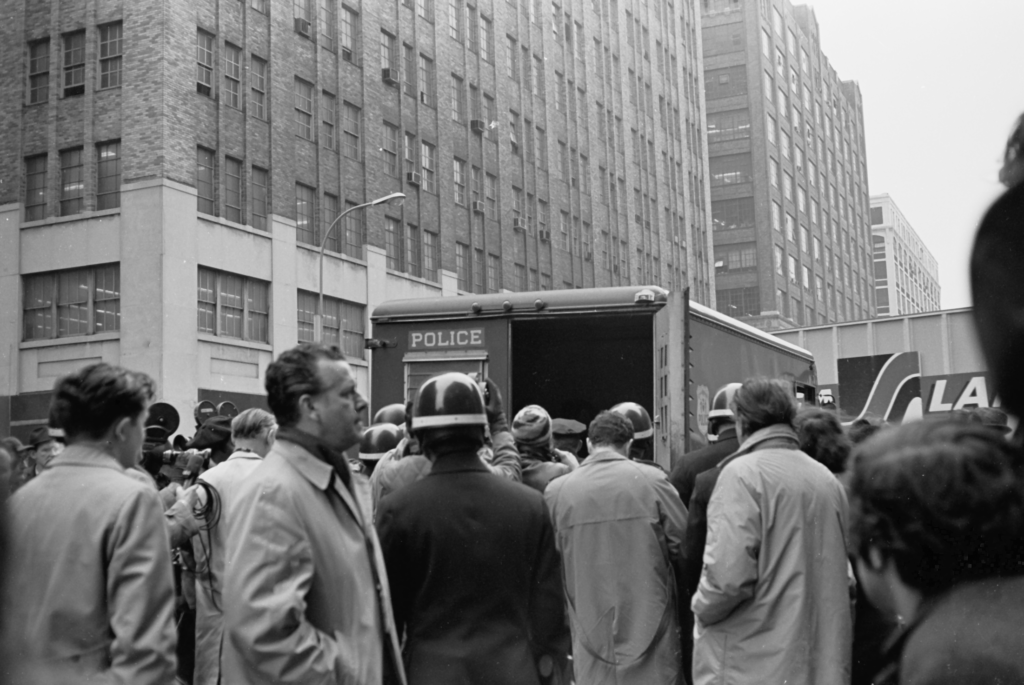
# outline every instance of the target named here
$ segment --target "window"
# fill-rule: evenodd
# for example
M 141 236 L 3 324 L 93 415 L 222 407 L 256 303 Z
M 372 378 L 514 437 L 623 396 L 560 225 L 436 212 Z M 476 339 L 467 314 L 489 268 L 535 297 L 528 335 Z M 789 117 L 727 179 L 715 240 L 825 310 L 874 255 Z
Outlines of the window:
M 541 99 L 545 99 L 545 88 L 543 66 L 543 62 L 540 57 L 535 55 L 533 58 L 534 60 L 534 64 L 533 95 Z
M 316 195 L 315 189 L 297 182 L 295 187 L 296 207 L 296 241 L 311 245 L 316 245 L 314 222 Z
M 707 118 L 707 134 L 709 143 L 749 138 L 751 134 L 749 110 L 744 109 L 715 113 L 708 113 Z M 769 136 L 769 141 L 773 135 L 770 131 Z
M 756 270 L 757 263 L 756 252 L 756 243 L 742 243 L 733 245 L 715 247 L 715 266 L 717 274 L 736 272 L 747 272 Z
M 485 194 L 487 217 L 493 220 L 497 220 L 497 177 L 488 173 L 485 177 Z
M 116 22 L 99 27 L 100 39 L 100 61 L 99 66 L 100 88 L 110 88 L 120 86 L 122 81 L 122 22 Z
M 428 280 L 435 282 L 439 281 L 440 246 L 438 234 L 424 230 L 422 234 L 423 244 L 423 268 L 422 277 Z
M 494 55 L 494 39 L 493 24 L 492 20 L 480 14 L 480 56 L 483 61 L 492 62 Z
M 520 155 L 520 144 L 519 133 L 520 126 L 518 113 L 510 110 L 510 128 L 509 133 L 512 155 Z
M 342 241 L 340 234 L 343 230 L 341 226 L 337 226 L 328 233 L 340 213 L 340 205 L 338 196 L 325 192 L 321 209 L 321 230 L 316 237 L 316 244 L 325 244 L 325 249 L 335 252 L 339 252 Z
M 769 180 L 772 187 L 779 188 L 779 169 L 777 161 L 771 158 L 769 160 Z
M 337 345 L 347 358 L 365 359 L 364 345 L 365 329 L 364 319 L 365 307 L 325 295 L 323 299 L 324 309 L 322 321 L 322 342 L 327 345 Z M 298 342 L 313 342 L 315 334 L 314 324 L 319 294 L 298 289 L 297 294 Z
M 773 249 L 774 263 L 775 273 L 780 276 L 784 276 L 784 268 L 783 251 L 781 247 L 776 244 Z
M 754 201 L 751 197 L 735 199 L 712 201 L 712 225 L 714 231 L 750 228 L 755 227 L 754 210 Z
M 422 186 L 425 191 L 433 193 L 437 193 L 437 183 L 436 174 L 437 168 L 436 147 L 432 144 L 424 142 L 421 145 Z
M 793 255 L 787 255 L 787 259 L 788 273 L 789 281 L 795 283 L 797 278 L 797 273 L 796 260 Z
M 532 92 L 533 87 L 532 84 L 532 58 L 527 46 L 523 45 L 521 49 L 521 61 L 522 73 L 523 93 Z
M 466 162 L 456 157 L 453 161 L 454 193 L 454 199 L 456 204 L 466 206 Z
M 218 271 L 200 266 L 198 270 L 198 332 L 207 334 L 265 343 L 269 343 L 269 283 L 226 272 Z
M 463 41 L 463 32 L 462 19 L 463 15 L 462 0 L 449 0 L 449 37 L 461 44 Z
M 433 22 L 434 18 L 433 0 L 416 0 L 417 10 L 419 16 L 430 22 Z
M 755 286 L 743 288 L 721 289 L 716 290 L 716 301 L 718 311 L 732 317 L 737 317 L 760 314 L 759 289 Z
M 539 167 L 546 170 L 548 163 L 546 133 L 544 129 L 540 127 L 536 127 L 537 139 L 537 163 Z
M 215 152 L 206 148 L 198 147 L 197 152 L 196 180 L 197 196 L 197 211 L 213 215 L 215 211 L 214 186 L 214 168 Z
M 394 74 L 398 69 L 398 58 L 397 41 L 396 37 L 382 30 L 380 40 L 381 66 L 382 70 L 389 70 Z
M 469 257 L 469 245 L 457 242 L 455 248 L 457 284 L 458 289 L 464 291 L 470 291 L 470 278 L 471 280 Z
M 351 103 L 345 102 L 343 108 L 343 154 L 347 157 L 357 161 L 361 159 L 361 147 L 360 143 L 361 127 L 361 110 Z
M 213 70 L 214 36 L 204 31 L 198 29 L 197 34 L 197 92 L 203 95 L 212 96 Z
M 385 164 L 385 171 L 388 175 L 396 178 L 400 178 L 400 169 L 398 157 L 398 144 L 399 132 L 397 127 L 385 122 L 383 126 L 382 147 L 382 151 Z
M 225 218 L 236 223 L 242 223 L 242 162 L 226 156 L 224 170 L 225 196 L 224 194 Z
M 495 140 L 497 137 L 496 122 L 497 124 L 497 111 L 495 98 L 491 94 L 483 93 L 483 99 L 485 119 L 488 124 L 487 133 L 488 138 Z
M 322 90 L 321 105 L 322 133 L 321 136 L 324 147 L 331 150 L 335 150 L 336 142 L 335 128 L 337 118 L 336 97 L 332 94 Z
M 64 77 L 63 96 L 67 97 L 84 93 L 85 71 L 85 31 L 78 31 L 64 35 L 64 49 L 63 72 Z
M 810 275 L 809 268 L 805 265 L 801 265 L 801 280 L 802 284 L 805 289 L 810 289 Z
M 257 119 L 267 120 L 266 98 L 267 62 L 259 57 L 252 55 L 250 76 L 251 84 L 251 97 L 252 113 Z
M 822 245 L 820 237 L 815 236 L 813 239 L 813 257 L 815 261 L 820 261 L 821 257 L 821 249 Z
M 357 59 L 358 47 L 357 41 L 360 35 L 359 26 L 359 14 L 354 10 L 343 5 L 341 15 L 341 37 L 340 42 L 342 60 L 356 64 L 360 61 Z
M 319 21 L 321 32 L 321 45 L 326 49 L 333 52 L 335 49 L 337 38 L 336 0 L 321 0 L 322 19 Z
M 418 164 L 418 150 L 416 137 L 414 133 L 406 131 L 404 135 L 404 157 L 410 168 L 415 168 Z
M 471 5 L 466 5 L 466 9 L 465 13 L 466 23 L 469 35 L 469 52 L 476 54 L 479 52 L 479 22 L 476 8 Z
M 41 340 L 118 331 L 120 327 L 120 299 L 119 264 L 29 275 L 24 277 L 23 324 L 23 341 Z
M 406 273 L 415 276 L 420 276 L 421 253 L 420 233 L 418 227 L 412 224 L 407 224 L 405 241 L 406 251 L 406 258 L 405 269 Z
M 430 107 L 436 107 L 436 88 L 435 67 L 434 60 L 420 53 L 419 58 L 419 96 L 422 103 Z
M 500 267 L 500 258 L 496 255 L 492 254 L 488 254 L 487 261 L 487 278 L 488 292 L 497 292 L 501 288 Z
M 711 186 L 719 186 L 752 182 L 752 166 L 750 153 L 741 153 L 739 154 L 725 155 L 711 158 L 709 164 Z
M 346 201 L 346 211 L 350 212 L 345 216 L 339 229 L 339 233 L 344 235 L 344 241 L 342 245 L 342 252 L 351 257 L 359 259 L 364 259 L 363 246 L 365 242 L 363 224 L 363 209 L 352 211 L 357 203 Z
M 796 234 L 796 223 L 794 217 L 787 212 L 785 215 L 785 219 L 786 235 L 788 240 L 795 243 L 797 239 Z
M 518 82 L 519 78 L 518 51 L 518 44 L 515 38 L 510 35 L 506 35 L 506 74 L 508 78 Z
M 267 223 L 268 207 L 268 170 L 253 166 L 251 178 L 251 222 L 253 227 L 264 231 L 268 229 Z
M 387 268 L 397 271 L 404 271 L 404 249 L 402 228 L 399 220 L 389 217 L 385 217 L 385 232 L 386 264 Z
M 241 49 L 225 42 L 224 51 L 225 103 L 229 106 L 237 109 L 241 109 L 240 90 L 241 62 Z
M 120 207 L 121 164 L 120 151 L 120 141 L 97 144 L 97 210 L 102 210 Z
M 46 188 L 47 166 L 47 154 L 27 158 L 25 162 L 26 168 L 25 222 L 45 219 L 46 213 Z
M 466 119 L 466 99 L 464 82 L 462 78 L 452 73 L 451 87 L 452 107 L 452 120 L 460 123 L 464 123 Z
M 788 172 L 784 172 L 783 177 L 783 194 L 786 199 L 792 201 L 793 199 L 793 180 L 792 175 Z
M 255 10 L 259 12 L 264 14 L 268 14 L 268 0 L 251 0 L 251 7 Z
M 294 98 L 296 135 L 308 140 L 313 140 L 313 129 L 312 125 L 313 115 L 313 85 L 297 77 L 294 82 L 295 89 Z
M 805 227 L 800 227 L 800 245 L 801 249 L 805 254 L 810 249 L 809 245 L 810 239 L 809 230 Z
M 306 37 L 310 37 L 310 28 L 313 18 L 312 0 L 294 0 L 294 8 L 295 30 Z
M 403 44 L 403 56 L 405 73 L 403 75 L 403 92 L 410 97 L 417 97 L 417 92 L 416 80 L 417 74 L 417 66 L 415 49 L 410 44 Z
M 50 44 L 48 38 L 30 44 L 29 49 L 29 104 L 42 103 L 48 101 L 49 87 L 49 52 Z
M 883 208 L 881 207 L 870 207 L 870 219 L 871 225 L 880 225 L 884 223 Z

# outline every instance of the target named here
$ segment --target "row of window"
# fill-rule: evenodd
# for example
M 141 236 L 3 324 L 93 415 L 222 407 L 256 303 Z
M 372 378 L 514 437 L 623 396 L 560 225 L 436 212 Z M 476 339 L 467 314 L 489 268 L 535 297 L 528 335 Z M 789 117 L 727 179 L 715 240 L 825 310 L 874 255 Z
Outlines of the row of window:
M 23 315 L 23 340 L 28 341 L 53 339 L 120 331 L 121 324 L 119 263 L 24 276 Z M 199 266 L 197 294 L 197 330 L 202 333 L 269 344 L 269 282 Z M 338 345 L 349 358 L 364 359 L 365 306 L 330 297 L 324 297 L 323 342 Z M 299 289 L 297 304 L 298 341 L 313 341 L 314 316 L 317 309 L 317 294 Z
M 437 232 L 423 229 L 414 224 L 408 223 L 403 226 L 400 220 L 390 217 L 385 217 L 385 243 L 387 268 L 419 277 L 435 282 L 439 282 L 440 256 L 440 240 Z
M 95 196 L 95 210 L 113 209 L 120 206 L 121 166 L 120 141 L 112 141 L 95 145 L 93 162 L 87 159 L 87 150 L 81 146 L 60 151 L 59 155 L 58 216 L 67 216 L 80 213 L 86 209 L 87 189 Z M 49 155 L 42 154 L 26 157 L 25 162 L 25 221 L 43 220 L 48 216 L 49 196 Z M 95 163 L 95 177 L 89 174 Z
M 59 41 L 57 92 L 64 98 L 85 93 L 87 39 L 94 38 L 98 41 L 96 79 L 96 88 L 101 89 L 120 87 L 122 82 L 123 36 L 123 24 L 119 21 L 98 26 L 95 33 L 84 29 L 62 34 Z M 52 46 L 50 37 L 28 43 L 28 87 L 27 100 L 30 105 L 44 103 L 50 99 Z

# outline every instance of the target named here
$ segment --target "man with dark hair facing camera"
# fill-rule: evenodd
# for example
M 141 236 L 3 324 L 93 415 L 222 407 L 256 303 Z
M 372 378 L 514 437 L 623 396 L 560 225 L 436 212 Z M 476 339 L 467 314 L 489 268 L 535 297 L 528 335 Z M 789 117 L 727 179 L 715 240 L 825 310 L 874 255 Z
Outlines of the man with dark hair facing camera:
M 860 446 L 855 453 L 850 484 L 852 544 L 865 593 L 877 608 L 909 624 L 888 651 L 889 666 L 873 682 L 886 684 L 947 685 L 966 683 L 989 685 L 1024 682 L 1024 638 L 1019 625 L 1024 612 L 1024 582 L 1021 550 L 1024 539 L 1024 485 L 1021 452 L 988 427 L 963 423 L 925 421 L 887 430 Z
M 360 414 L 367 404 L 358 392 L 352 370 L 337 347 L 304 342 L 282 353 L 266 370 L 267 400 L 279 426 L 273 446 L 260 464 L 245 478 L 236 491 L 225 571 L 222 679 L 223 684 L 352 683 L 367 685 L 405 682 L 392 615 L 388 582 L 373 523 L 368 480 L 350 471 L 344 451 L 359 442 L 362 426 Z

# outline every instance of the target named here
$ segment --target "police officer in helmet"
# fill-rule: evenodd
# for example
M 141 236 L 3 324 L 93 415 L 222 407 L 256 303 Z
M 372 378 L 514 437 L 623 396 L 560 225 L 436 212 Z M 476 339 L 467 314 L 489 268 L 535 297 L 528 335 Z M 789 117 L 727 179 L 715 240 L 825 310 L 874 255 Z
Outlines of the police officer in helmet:
M 484 395 L 476 381 L 464 374 L 452 372 L 432 377 L 419 390 L 409 426 L 432 465 L 429 475 L 382 498 L 377 513 L 377 526 L 392 592 L 395 617 L 399 632 L 405 627 L 406 640 L 403 649 L 410 682 L 484 682 L 494 685 L 547 682 L 566 667 L 569 638 L 564 609 L 560 566 L 549 516 L 540 493 L 494 474 L 479 455 L 489 421 Z M 490 409 L 501 409 L 498 387 L 486 381 Z
M 645 408 L 636 402 L 622 402 L 612 407 L 611 411 L 624 416 L 631 422 L 634 431 L 632 444 L 629 453 L 630 459 L 643 463 L 655 466 L 662 470 L 665 470 L 654 461 L 654 435 L 653 424 L 649 414 Z

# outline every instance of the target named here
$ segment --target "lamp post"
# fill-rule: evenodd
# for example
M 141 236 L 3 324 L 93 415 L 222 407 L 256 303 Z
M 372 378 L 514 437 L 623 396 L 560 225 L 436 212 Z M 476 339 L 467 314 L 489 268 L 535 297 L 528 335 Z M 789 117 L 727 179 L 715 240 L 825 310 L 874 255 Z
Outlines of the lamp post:
M 340 220 L 353 211 L 382 204 L 396 202 L 400 204 L 406 197 L 405 193 L 395 192 L 366 203 L 347 208 L 333 221 L 325 232 L 319 248 L 319 293 L 317 310 L 314 317 L 314 332 L 317 342 L 323 343 L 324 280 L 323 269 L 325 246 L 333 230 Z

